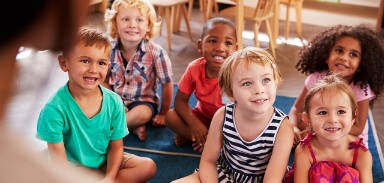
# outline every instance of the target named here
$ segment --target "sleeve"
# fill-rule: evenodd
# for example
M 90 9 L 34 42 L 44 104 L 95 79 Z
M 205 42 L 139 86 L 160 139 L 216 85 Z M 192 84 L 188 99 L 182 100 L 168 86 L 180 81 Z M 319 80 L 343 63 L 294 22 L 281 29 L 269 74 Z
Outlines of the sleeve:
M 360 85 L 353 85 L 353 87 L 352 89 L 354 92 L 355 93 L 357 102 L 365 100 L 371 100 L 375 98 L 376 96 L 372 90 L 371 90 L 370 86 L 366 84 L 366 85 L 363 86 L 363 88 L 360 88 Z
M 160 48 L 156 48 L 158 49 L 158 54 L 154 54 L 157 55 L 154 59 L 155 63 L 155 68 L 158 81 L 163 84 L 167 83 L 172 82 L 172 77 L 173 75 L 171 62 L 169 57 L 167 53 L 164 49 Z
M 116 109 L 113 114 L 112 120 L 113 132 L 110 137 L 111 140 L 116 140 L 124 138 L 129 133 L 128 130 L 126 123 L 125 109 L 124 106 L 123 102 L 121 98 L 115 98 L 115 103 Z
M 186 69 L 186 70 L 182 76 L 178 84 L 178 89 L 183 92 L 187 94 L 191 94 L 195 91 L 196 85 L 193 79 L 192 78 L 191 66 L 189 65 Z
M 307 87 L 305 88 L 309 90 L 311 88 L 316 84 L 318 80 L 322 79 L 323 75 L 324 76 L 326 75 L 322 73 L 314 73 L 310 74 L 305 80 L 305 82 L 304 86 Z
M 47 142 L 54 143 L 62 142 L 63 140 L 63 132 L 64 126 L 65 124 L 64 119 L 60 112 L 55 108 L 51 106 L 47 105 L 49 106 L 44 107 L 39 116 L 37 126 L 37 133 L 36 137 Z

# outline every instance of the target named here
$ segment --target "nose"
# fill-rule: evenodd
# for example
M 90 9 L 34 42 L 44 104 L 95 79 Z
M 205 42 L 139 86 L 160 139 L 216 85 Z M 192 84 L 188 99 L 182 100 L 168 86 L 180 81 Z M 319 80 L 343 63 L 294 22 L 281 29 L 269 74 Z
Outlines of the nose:
M 328 115 L 328 123 L 336 123 L 338 118 L 337 115 L 338 114 L 330 113 Z
M 221 43 L 217 44 L 217 47 L 215 49 L 215 51 L 222 52 L 224 51 L 226 46 L 225 43 Z
M 89 66 L 88 71 L 91 73 L 97 73 L 97 64 L 95 63 L 90 63 Z
M 253 94 L 255 94 L 255 95 L 264 93 L 264 89 L 263 85 L 259 83 L 255 83 L 253 89 Z

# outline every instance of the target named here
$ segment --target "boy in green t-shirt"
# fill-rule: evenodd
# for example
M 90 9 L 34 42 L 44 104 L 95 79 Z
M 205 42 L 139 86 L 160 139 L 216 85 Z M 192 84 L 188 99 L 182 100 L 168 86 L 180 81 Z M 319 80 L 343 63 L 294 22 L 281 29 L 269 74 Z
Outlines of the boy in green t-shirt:
M 47 142 L 49 152 L 53 161 L 87 170 L 99 172 L 103 172 L 105 175 L 102 182 L 145 182 L 154 177 L 156 170 L 156 165 L 150 158 L 139 157 L 132 154 L 124 153 L 123 146 L 123 139 L 128 133 L 125 121 L 125 111 L 123 103 L 120 97 L 115 93 L 107 89 L 100 85 L 104 80 L 107 74 L 109 65 L 109 57 L 111 50 L 111 45 L 105 34 L 96 29 L 85 27 L 80 30 L 76 43 L 69 49 L 64 51 L 58 58 L 61 69 L 68 73 L 69 81 L 55 93 L 50 99 L 41 112 L 38 120 L 37 129 L 37 137 Z

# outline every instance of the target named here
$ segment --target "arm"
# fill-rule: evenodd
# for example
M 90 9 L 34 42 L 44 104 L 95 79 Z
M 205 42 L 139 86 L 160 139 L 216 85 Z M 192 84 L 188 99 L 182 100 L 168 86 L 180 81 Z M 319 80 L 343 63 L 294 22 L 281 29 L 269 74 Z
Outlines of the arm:
M 301 92 L 296 100 L 289 113 L 289 121 L 292 123 L 295 135 L 294 142 L 294 144 L 296 144 L 306 136 L 306 135 L 305 131 L 308 126 L 302 119 L 302 114 L 304 111 L 304 100 L 305 96 L 308 92 L 308 90 L 304 86 L 302 90 Z M 304 133 L 300 133 L 303 131 L 304 131 Z
M 369 150 L 366 151 L 360 148 L 358 154 L 358 156 L 356 164 L 356 169 L 359 171 L 360 175 L 360 182 L 363 183 L 369 183 L 373 182 L 372 171 L 372 156 Z
M 55 162 L 65 166 L 69 166 L 67 159 L 66 153 L 65 150 L 64 144 L 63 142 L 55 143 L 50 143 L 48 142 L 47 144 L 49 153 L 52 160 Z
M 271 158 L 269 162 L 265 173 L 264 180 L 263 182 L 280 182 L 284 179 L 285 173 L 287 169 L 288 162 L 293 143 L 294 135 L 293 129 L 291 124 L 289 120 L 286 118 L 282 121 L 282 123 L 277 133 L 273 149 Z
M 107 155 L 107 164 L 106 173 L 104 178 L 103 181 L 108 182 L 114 182 L 116 178 L 118 172 L 121 165 L 122 160 L 123 156 L 123 143 L 122 139 L 117 139 L 119 140 L 111 140 L 109 143 L 109 145 Z
M 199 168 L 199 175 L 202 182 L 218 182 L 218 176 L 217 167 L 216 163 L 223 145 L 223 134 L 222 130 L 224 121 L 224 111 L 225 107 L 221 107 L 215 114 L 212 120 L 211 126 L 210 128 L 205 146 L 210 148 L 204 148 L 204 150 L 201 157 Z
M 179 90 L 178 91 L 175 98 L 175 110 L 179 115 L 188 125 L 191 129 L 191 133 L 192 141 L 197 142 L 195 143 L 200 144 L 204 145 L 206 141 L 208 130 L 198 118 L 194 115 L 193 114 L 191 108 L 188 103 L 191 94 L 187 94 Z
M 153 120 L 153 125 L 156 126 L 164 126 L 165 124 L 165 115 L 170 109 L 172 101 L 173 91 L 173 83 L 171 82 L 167 82 L 169 83 L 162 84 L 161 100 L 162 98 L 161 106 L 159 114 L 154 117 Z
M 356 121 L 352 127 L 350 133 L 348 133 L 355 136 L 359 136 L 361 134 L 365 127 L 367 121 L 369 106 L 369 100 L 367 99 L 362 101 L 361 101 L 357 103 L 358 105 L 358 112 L 356 116 Z
M 294 163 L 294 182 L 307 183 L 309 182 L 309 171 L 312 165 L 311 164 L 311 160 L 310 153 L 307 147 L 308 146 L 302 146 L 300 145 L 296 147 L 294 157 L 295 162 Z

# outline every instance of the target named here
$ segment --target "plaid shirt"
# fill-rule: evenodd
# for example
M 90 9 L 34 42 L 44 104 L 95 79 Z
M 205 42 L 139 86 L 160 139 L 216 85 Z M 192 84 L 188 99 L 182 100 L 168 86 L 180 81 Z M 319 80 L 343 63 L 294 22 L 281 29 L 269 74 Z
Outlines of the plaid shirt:
M 172 73 L 171 62 L 167 53 L 161 46 L 150 41 L 143 39 L 140 43 L 137 50 L 128 61 L 123 57 L 123 53 L 120 49 L 120 41 L 116 40 L 112 43 L 113 47 L 110 59 L 111 61 L 109 79 L 109 84 L 112 85 L 114 91 L 121 96 L 126 106 L 133 102 L 138 101 L 150 102 L 159 105 L 159 97 L 157 94 L 157 81 L 163 84 L 170 82 L 172 82 Z

